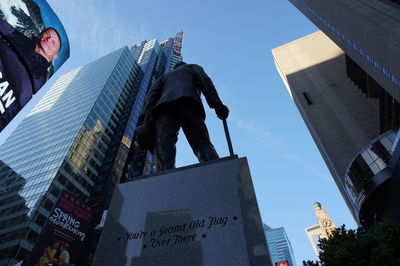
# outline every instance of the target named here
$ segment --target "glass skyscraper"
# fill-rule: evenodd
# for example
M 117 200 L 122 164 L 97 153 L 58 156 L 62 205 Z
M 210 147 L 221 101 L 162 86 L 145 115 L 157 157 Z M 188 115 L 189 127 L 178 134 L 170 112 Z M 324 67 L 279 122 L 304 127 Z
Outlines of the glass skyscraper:
M 184 32 L 179 32 L 173 37 L 160 43 L 156 39 L 149 41 L 145 41 L 131 47 L 131 51 L 135 59 L 140 66 L 144 73 L 139 92 L 135 100 L 135 104 L 131 114 L 130 124 L 136 125 L 141 110 L 143 105 L 145 96 L 148 90 L 157 79 L 163 74 L 173 69 L 175 65 L 178 61 L 182 61 L 182 48 Z M 124 171 L 123 181 L 131 180 L 145 173 L 149 173 L 152 169 L 152 156 L 149 151 L 140 151 L 137 147 L 137 145 L 132 145 Z
M 92 223 L 92 228 L 96 228 L 100 223 L 104 213 L 107 211 L 115 185 L 120 182 L 125 182 L 133 179 L 137 176 L 148 173 L 152 170 L 153 157 L 149 151 L 141 151 L 134 139 L 134 132 L 144 101 L 145 96 L 148 90 L 157 79 L 163 74 L 171 70 L 177 62 L 182 60 L 181 52 L 183 37 L 183 32 L 179 32 L 175 37 L 172 37 L 161 43 L 154 39 L 150 41 L 144 41 L 131 47 L 130 51 L 143 74 L 138 79 L 138 89 L 133 98 L 132 105 L 127 106 L 125 113 L 125 120 L 121 121 L 125 128 L 121 127 L 116 133 L 114 137 L 114 143 L 110 149 L 108 158 L 104 164 L 95 184 L 95 187 L 91 195 L 90 200 L 96 209 Z M 83 255 L 89 264 L 94 253 L 100 236 L 98 231 L 91 231 L 89 235 L 85 251 Z
M 87 201 L 98 183 L 102 183 L 101 175 L 108 164 L 107 158 L 113 150 L 112 145 L 124 118 L 126 108 L 130 105 L 137 91 L 142 72 L 127 48 L 122 48 L 92 63 L 74 70 L 62 76 L 32 110 L 0 149 L 0 158 L 2 162 L 0 180 L 2 192 L 0 198 L 0 265 L 8 265 L 23 259 L 30 251 L 60 193 L 64 188 L 80 199 Z
M 270 254 L 272 265 L 277 265 L 277 263 L 285 261 L 291 266 L 296 265 L 294 256 L 292 248 L 289 240 L 283 227 L 273 229 L 265 224 L 263 224 L 264 231 L 266 238 L 268 247 Z
M 24 259 L 32 249 L 61 191 L 66 190 L 76 197 L 88 203 L 95 211 L 92 223 L 92 231 L 87 233 L 85 263 L 90 263 L 90 255 L 95 249 L 98 233 L 94 229 L 99 223 L 103 212 L 107 209 L 115 185 L 125 176 L 129 176 L 133 165 L 132 161 L 135 153 L 134 132 L 147 90 L 158 77 L 172 68 L 182 58 L 180 53 L 182 45 L 183 31 L 174 37 L 160 44 L 155 40 L 135 45 L 132 49 L 122 48 L 91 63 L 63 75 L 49 90 L 21 123 L 0 149 L 0 265 L 12 265 Z

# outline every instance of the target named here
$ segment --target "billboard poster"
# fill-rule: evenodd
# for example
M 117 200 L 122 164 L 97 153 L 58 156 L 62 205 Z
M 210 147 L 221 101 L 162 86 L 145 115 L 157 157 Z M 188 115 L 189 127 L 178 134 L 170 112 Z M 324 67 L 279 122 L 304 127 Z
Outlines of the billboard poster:
M 0 0 L 0 133 L 7 125 L 38 91 L 61 65 L 68 59 L 70 51 L 68 37 L 62 24 L 51 8 L 45 0 Z
M 64 191 L 62 192 L 51 213 L 46 224 L 36 242 L 30 255 L 23 265 L 47 266 L 50 265 L 54 266 L 73 265 L 78 264 L 80 252 L 88 230 L 92 216 L 92 210 L 88 205 Z

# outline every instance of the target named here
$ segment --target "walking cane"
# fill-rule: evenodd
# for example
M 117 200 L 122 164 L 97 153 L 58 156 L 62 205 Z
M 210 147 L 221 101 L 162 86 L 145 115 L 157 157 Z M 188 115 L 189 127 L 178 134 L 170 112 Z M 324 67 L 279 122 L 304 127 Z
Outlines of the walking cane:
M 228 145 L 230 156 L 234 156 L 234 154 L 231 140 L 228 128 L 226 119 L 221 120 L 223 121 L 223 125 Z

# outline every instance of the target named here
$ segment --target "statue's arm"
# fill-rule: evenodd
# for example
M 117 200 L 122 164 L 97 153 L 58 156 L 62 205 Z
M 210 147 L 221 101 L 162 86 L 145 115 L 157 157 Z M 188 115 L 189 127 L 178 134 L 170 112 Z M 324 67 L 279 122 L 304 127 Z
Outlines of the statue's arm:
M 201 91 L 205 97 L 207 102 L 210 107 L 211 108 L 215 108 L 223 104 L 219 97 L 214 85 L 212 81 L 209 77 L 205 72 L 201 66 L 195 65 L 194 66 L 194 67 L 200 83 L 200 87 Z

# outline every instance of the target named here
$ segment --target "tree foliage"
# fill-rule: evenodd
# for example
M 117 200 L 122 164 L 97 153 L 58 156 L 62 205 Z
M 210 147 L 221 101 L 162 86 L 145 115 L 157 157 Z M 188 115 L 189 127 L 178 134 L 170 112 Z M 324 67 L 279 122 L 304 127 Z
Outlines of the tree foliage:
M 320 240 L 320 247 L 322 251 L 319 256 L 320 261 L 303 261 L 303 265 L 314 266 L 324 265 L 329 266 L 342 266 L 349 265 L 354 266 L 393 265 L 400 266 L 400 226 L 390 221 L 378 222 L 367 231 L 357 230 L 346 230 L 345 224 L 335 230 L 329 238 Z

